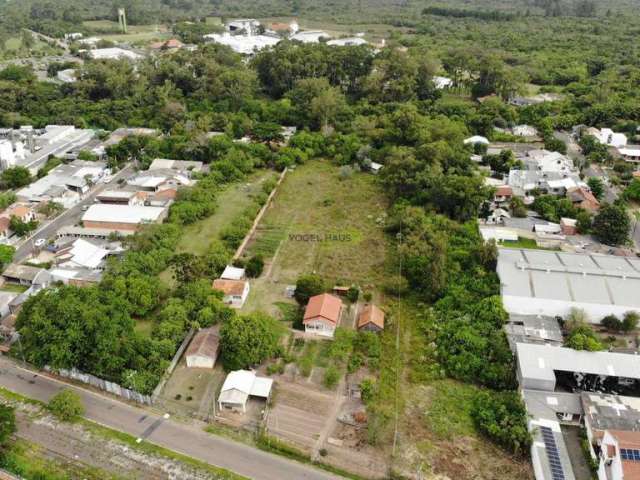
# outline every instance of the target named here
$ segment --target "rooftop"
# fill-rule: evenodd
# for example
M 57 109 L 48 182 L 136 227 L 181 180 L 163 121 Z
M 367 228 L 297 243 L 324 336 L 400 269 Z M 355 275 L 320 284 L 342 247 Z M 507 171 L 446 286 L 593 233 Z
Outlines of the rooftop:
M 358 318 L 358 329 L 370 323 L 375 325 L 384 330 L 384 322 L 385 316 L 383 311 L 375 305 L 371 304 L 365 306 L 362 310 Z
M 148 222 L 157 222 L 165 212 L 165 208 L 159 207 L 136 206 L 122 205 L 98 204 L 94 204 L 83 214 L 82 221 L 98 222 L 119 223 L 138 224 Z
M 598 430 L 608 430 L 612 429 L 617 430 L 640 431 L 640 398 L 587 392 L 582 392 L 580 397 L 585 416 L 587 417 L 592 428 Z
M 245 285 L 246 282 L 243 280 L 236 280 L 218 279 L 213 280 L 213 289 L 218 290 L 224 293 L 225 295 L 240 296 L 244 293 Z
M 317 295 L 310 298 L 304 313 L 304 320 L 311 319 L 317 317 L 322 317 L 336 324 L 339 322 L 340 312 L 342 306 L 342 302 L 338 297 L 324 293 L 326 294 Z
M 218 352 L 220 339 L 218 333 L 218 328 L 211 327 L 209 328 L 205 328 L 198 331 L 190 343 L 186 351 L 185 355 L 188 356 L 196 355 L 216 358 Z
M 516 348 L 519 370 L 523 378 L 532 379 L 551 380 L 555 381 L 555 371 L 577 372 L 587 374 L 636 379 L 640 379 L 640 356 L 621 353 L 579 351 L 568 348 L 556 346 L 518 343 Z

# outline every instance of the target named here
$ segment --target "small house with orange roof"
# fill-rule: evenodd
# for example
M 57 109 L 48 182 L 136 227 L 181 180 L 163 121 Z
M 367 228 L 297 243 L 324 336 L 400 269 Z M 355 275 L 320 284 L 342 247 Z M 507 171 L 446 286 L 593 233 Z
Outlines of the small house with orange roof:
M 216 279 L 213 283 L 212 288 L 223 293 L 223 302 L 234 308 L 241 308 L 244 304 L 250 291 L 250 286 L 248 281 L 242 280 Z
M 310 298 L 304 313 L 303 319 L 303 323 L 305 327 L 305 332 L 327 337 L 333 337 L 336 328 L 339 322 L 343 305 L 341 300 L 337 297 L 333 295 L 324 293 L 326 294 L 317 295 Z
M 383 311 L 375 305 L 370 304 L 364 306 L 358 318 L 358 330 L 377 332 L 384 330 L 384 322 L 385 316 Z

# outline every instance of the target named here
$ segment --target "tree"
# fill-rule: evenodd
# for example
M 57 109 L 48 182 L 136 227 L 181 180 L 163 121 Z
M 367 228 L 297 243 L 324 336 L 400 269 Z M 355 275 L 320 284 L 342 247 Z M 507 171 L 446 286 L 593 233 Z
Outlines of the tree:
M 299 304 L 304 305 L 308 302 L 310 297 L 324 293 L 326 289 L 326 284 L 323 278 L 316 274 L 307 274 L 299 277 L 296 283 L 295 297 Z
M 518 393 L 509 391 L 503 392 L 480 391 L 475 397 L 472 404 L 471 415 L 476 428 L 512 453 L 519 455 L 525 455 L 531 443 L 531 437 L 527 428 L 527 415 L 525 407 Z
M 0 247 L 0 268 L 3 269 L 7 265 L 12 262 L 15 251 L 15 247 L 7 245 L 2 244 Z
M 251 257 L 247 262 L 245 266 L 245 271 L 246 275 L 250 278 L 256 278 L 260 276 L 263 270 L 264 266 L 264 261 L 262 255 L 257 254 Z
M 13 214 L 10 219 L 10 223 L 9 226 L 10 230 L 20 237 L 22 237 L 26 235 L 37 228 L 38 224 L 36 220 L 25 222 Z
M 598 240 L 607 245 L 621 245 L 627 243 L 630 224 L 629 218 L 624 208 L 618 205 L 604 204 L 600 209 L 593 221 L 593 231 Z
M 591 177 L 586 181 L 593 195 L 599 200 L 601 199 L 604 193 L 605 187 L 603 182 L 600 178 L 596 177 Z
M 17 431 L 16 425 L 15 414 L 15 408 L 9 405 L 0 404 L 0 448 L 7 446 L 11 436 Z
M 59 419 L 66 422 L 76 422 L 84 413 L 84 408 L 80 396 L 74 391 L 67 389 L 63 389 L 49 400 L 48 406 L 49 410 Z
M 514 217 L 521 218 L 525 218 L 527 215 L 527 209 L 522 198 L 515 196 L 513 196 L 509 204 L 511 212 Z
M 568 331 L 568 335 L 565 341 L 565 346 L 577 350 L 597 351 L 604 349 L 596 335 L 592 327 L 588 322 L 587 314 L 582 310 L 573 308 L 566 321 L 565 327 Z
M 7 188 L 14 189 L 20 188 L 25 186 L 31 183 L 32 179 L 31 174 L 27 168 L 19 166 L 17 166 L 4 170 L 0 176 L 1 181 Z
M 272 317 L 260 312 L 247 315 L 236 315 L 225 322 L 220 331 L 222 350 L 222 360 L 224 367 L 227 371 L 242 369 L 258 365 L 267 359 L 275 356 L 279 349 L 280 327 Z
M 275 142 L 279 142 L 284 139 L 281 126 L 279 124 L 272 122 L 262 122 L 254 125 L 252 129 L 252 137 L 256 140 L 263 143 L 271 144 Z
M 637 327 L 640 316 L 639 314 L 633 311 L 629 311 L 624 314 L 621 327 L 623 332 L 628 333 L 634 331 Z

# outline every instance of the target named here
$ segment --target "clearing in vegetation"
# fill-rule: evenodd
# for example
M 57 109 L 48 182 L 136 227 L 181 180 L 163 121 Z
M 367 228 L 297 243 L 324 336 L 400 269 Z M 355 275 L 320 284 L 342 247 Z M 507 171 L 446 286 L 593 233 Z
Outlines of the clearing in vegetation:
M 285 285 L 294 285 L 300 274 L 315 272 L 330 282 L 335 282 L 347 285 L 357 284 L 365 291 L 375 289 L 384 279 L 385 253 L 387 242 L 383 229 L 386 216 L 387 201 L 376 177 L 370 174 L 357 172 L 350 175 L 341 175 L 337 167 L 325 161 L 310 161 L 287 174 L 243 256 L 248 258 L 259 253 L 266 260 L 263 276 L 252 283 L 250 296 L 244 310 L 248 311 L 263 310 L 276 315 L 280 312 L 273 302 L 283 301 Z

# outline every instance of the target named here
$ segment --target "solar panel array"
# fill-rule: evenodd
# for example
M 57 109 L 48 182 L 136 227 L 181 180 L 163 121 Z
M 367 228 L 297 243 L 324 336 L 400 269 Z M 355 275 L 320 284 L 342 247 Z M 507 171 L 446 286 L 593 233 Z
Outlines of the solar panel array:
M 636 449 L 629 449 L 621 448 L 620 451 L 622 460 L 636 461 L 640 461 L 640 450 Z
M 566 480 L 560 459 L 556 442 L 552 430 L 548 427 L 542 426 L 540 427 L 547 455 L 551 471 L 553 480 Z

